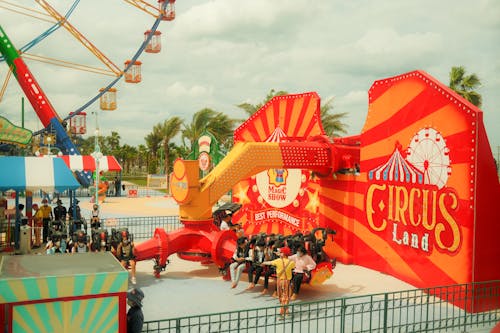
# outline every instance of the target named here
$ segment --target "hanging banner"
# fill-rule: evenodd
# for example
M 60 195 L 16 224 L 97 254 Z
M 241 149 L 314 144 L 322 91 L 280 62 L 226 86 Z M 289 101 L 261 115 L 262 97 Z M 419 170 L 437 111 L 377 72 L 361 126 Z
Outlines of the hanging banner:
M 15 144 L 26 145 L 30 143 L 32 136 L 32 131 L 16 126 L 4 117 L 0 116 L 0 142 L 5 143 L 10 143 Z

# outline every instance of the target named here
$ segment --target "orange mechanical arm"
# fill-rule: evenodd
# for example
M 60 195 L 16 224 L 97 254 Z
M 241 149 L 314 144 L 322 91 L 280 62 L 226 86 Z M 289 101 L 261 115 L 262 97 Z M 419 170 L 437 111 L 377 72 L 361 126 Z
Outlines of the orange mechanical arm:
M 319 137 L 320 140 L 316 140 L 301 142 L 238 142 L 226 157 L 203 179 L 198 179 L 198 161 L 175 160 L 171 183 L 171 191 L 174 198 L 179 203 L 181 220 L 206 220 L 211 218 L 212 212 L 211 208 L 219 199 L 224 194 L 238 182 L 257 173 L 270 168 L 288 168 L 309 169 L 323 174 L 330 173 L 338 168 L 338 158 L 336 158 L 336 148 L 329 142 L 327 138 Z

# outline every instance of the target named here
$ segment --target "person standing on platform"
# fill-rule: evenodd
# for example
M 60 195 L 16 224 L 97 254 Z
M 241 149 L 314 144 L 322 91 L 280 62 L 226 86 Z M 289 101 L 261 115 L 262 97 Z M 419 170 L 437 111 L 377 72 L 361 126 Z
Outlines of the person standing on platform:
M 43 243 L 47 242 L 48 235 L 49 223 L 53 218 L 52 208 L 48 205 L 48 201 L 45 197 L 42 201 L 42 206 L 40 207 L 40 211 L 42 211 L 43 225 L 43 233 L 42 231 L 43 237 L 42 241 Z
M 33 246 L 34 248 L 38 248 L 41 246 L 42 242 L 43 217 L 42 212 L 39 208 L 38 204 L 34 204 L 33 203 L 32 208 L 34 210 L 33 219 L 33 223 L 35 238 Z
M 121 182 L 119 178 L 117 177 L 115 177 L 114 183 L 115 193 L 115 197 L 116 197 L 120 196 Z
M 56 221 L 60 221 L 64 222 L 66 221 L 67 209 L 62 205 L 62 201 L 58 199 L 56 203 L 57 205 L 53 210 L 54 218 Z
M 283 320 L 284 314 L 289 315 L 289 311 L 288 306 L 290 299 L 292 272 L 295 266 L 295 262 L 294 262 L 288 258 L 291 254 L 291 251 L 289 247 L 281 247 L 280 250 L 280 258 L 276 259 L 272 261 L 266 261 L 261 264 L 266 265 L 271 265 L 276 267 L 278 296 L 281 306 L 280 311 L 280 315 Z
M 127 303 L 130 307 L 127 313 L 127 333 L 138 333 L 142 332 L 143 325 L 144 321 L 144 316 L 142 310 L 142 301 L 144 297 L 144 294 L 141 289 L 137 288 L 132 288 L 127 294 Z

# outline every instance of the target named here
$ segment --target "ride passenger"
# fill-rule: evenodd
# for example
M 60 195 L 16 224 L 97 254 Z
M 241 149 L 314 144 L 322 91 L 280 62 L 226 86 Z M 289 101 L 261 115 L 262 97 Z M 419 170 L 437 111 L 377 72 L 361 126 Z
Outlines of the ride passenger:
M 263 269 L 262 263 L 265 261 L 265 240 L 261 237 L 255 244 L 255 245 L 250 251 L 248 256 L 250 260 L 250 266 L 248 270 L 248 278 L 250 283 L 247 289 L 249 290 L 255 287 L 259 280 L 261 276 Z M 253 275 L 255 271 L 255 277 Z
M 100 215 L 99 207 L 97 204 L 93 204 L 93 209 L 91 213 L 91 229 L 99 229 L 100 227 L 100 220 L 99 213 Z
M 136 264 L 134 250 L 134 244 L 130 241 L 129 237 L 129 233 L 126 231 L 122 231 L 122 240 L 117 247 L 116 254 L 122 266 L 127 269 L 129 266 L 131 270 L 131 283 L 136 285 Z
M 72 247 L 72 253 L 84 253 L 89 252 L 87 241 L 87 236 L 85 232 L 81 230 L 77 232 L 76 240 L 76 244 L 74 243 Z
M 275 246 L 275 241 L 273 240 L 269 240 L 265 249 L 265 261 L 271 261 L 276 259 L 280 257 L 277 253 L 277 249 Z M 268 266 L 264 271 L 264 288 L 261 292 L 261 294 L 266 294 L 268 290 L 269 280 L 269 279 L 272 275 L 276 273 L 276 270 L 274 266 Z M 273 298 L 274 297 L 278 296 L 277 295 L 276 289 L 273 294 Z
M 295 267 L 292 280 L 293 282 L 293 292 L 289 300 L 295 300 L 300 290 L 301 284 L 304 279 L 305 274 L 306 278 L 310 278 L 310 271 L 316 268 L 316 262 L 312 258 L 307 252 L 304 246 L 300 246 L 297 250 L 296 254 L 289 257 L 289 259 L 295 262 Z
M 235 288 L 237 286 L 242 273 L 246 266 L 246 253 L 247 237 L 240 237 L 237 241 L 237 246 L 232 258 L 233 262 L 229 265 L 230 274 L 232 283 L 231 288 Z
M 220 229 L 221 230 L 230 230 L 232 226 L 231 220 L 232 216 L 232 212 L 230 210 L 226 210 L 222 216 L 221 218 Z
M 92 252 L 106 252 L 110 250 L 108 242 L 108 235 L 106 230 L 100 229 L 98 230 L 92 230 L 92 236 L 91 245 L 90 247 Z

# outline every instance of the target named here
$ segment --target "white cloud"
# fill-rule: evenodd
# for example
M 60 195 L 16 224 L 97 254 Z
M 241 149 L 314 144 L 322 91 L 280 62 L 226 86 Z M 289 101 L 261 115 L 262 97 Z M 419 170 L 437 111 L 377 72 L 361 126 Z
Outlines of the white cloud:
M 165 88 L 165 95 L 167 99 L 173 98 L 178 99 L 195 98 L 202 99 L 207 98 L 211 96 L 213 92 L 213 88 L 209 87 L 205 87 L 200 85 L 195 85 L 187 87 L 182 82 L 176 82 Z
M 189 120 L 194 112 L 207 106 L 240 119 L 245 115 L 235 105 L 245 101 L 259 103 L 271 89 L 284 90 L 294 93 L 316 90 L 325 101 L 325 96 L 335 96 L 334 111 L 348 113 L 349 134 L 358 134 L 366 117 L 367 107 L 367 92 L 373 81 L 418 69 L 423 69 L 446 84 L 450 67 L 464 65 L 469 72 L 477 73 L 483 82 L 484 118 L 491 144 L 500 146 L 499 79 L 500 1 L 484 0 L 457 5 L 455 0 L 424 0 L 416 2 L 393 0 L 365 1 L 316 0 L 312 2 L 300 2 L 289 0 L 183 0 L 176 2 L 177 17 L 173 22 L 161 22 L 159 29 L 162 33 L 162 53 L 141 55 L 143 82 L 136 84 L 118 83 L 118 110 L 101 116 L 102 131 L 119 130 L 123 142 L 138 146 L 156 123 L 175 115 Z M 97 7 L 95 1 L 80 1 L 71 19 L 75 26 L 120 68 L 142 43 L 145 31 L 151 27 L 153 18 L 123 1 L 101 1 Z M 65 116 L 93 97 L 99 89 L 110 82 L 111 78 L 29 62 L 34 74 L 61 116 Z M 81 45 L 72 39 L 63 28 L 35 47 L 33 52 L 65 60 L 103 66 Z M 0 9 L 3 26 L 17 48 L 50 26 L 18 15 L 11 15 Z M 0 114 L 20 124 L 19 108 L 21 91 L 12 77 L 0 107 Z M 40 126 L 33 111 L 27 107 L 26 124 L 37 130 Z M 65 13 L 69 6 L 67 0 L 55 0 L 49 2 Z M 0 80 L 5 77 L 7 66 L 0 62 Z M 30 0 L 18 0 L 21 5 L 36 6 Z M 87 112 L 98 110 L 98 104 L 93 104 Z M 149 0 L 156 7 L 157 0 Z

